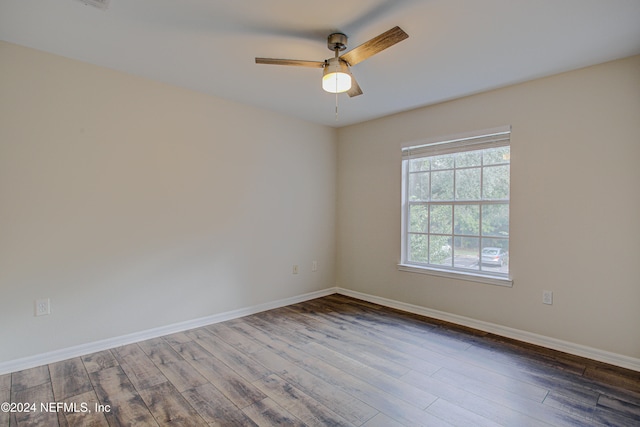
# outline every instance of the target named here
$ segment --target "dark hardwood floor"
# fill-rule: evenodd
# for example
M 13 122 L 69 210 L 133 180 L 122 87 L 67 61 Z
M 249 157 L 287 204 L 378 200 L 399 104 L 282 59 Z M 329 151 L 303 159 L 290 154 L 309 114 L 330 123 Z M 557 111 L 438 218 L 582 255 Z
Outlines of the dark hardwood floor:
M 0 426 L 208 426 L 364 426 L 368 427 L 423 426 L 640 426 L 640 373 L 623 369 L 380 306 L 339 295 L 333 295 L 303 303 L 31 369 L 0 376 L 0 401 L 14 404 L 35 403 L 27 412 L 0 412 Z

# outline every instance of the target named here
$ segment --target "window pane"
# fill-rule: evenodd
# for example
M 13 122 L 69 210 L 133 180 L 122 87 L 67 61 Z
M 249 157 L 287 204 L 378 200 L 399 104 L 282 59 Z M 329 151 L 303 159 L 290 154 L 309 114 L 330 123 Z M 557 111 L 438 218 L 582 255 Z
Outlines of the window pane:
M 421 235 L 409 234 L 409 261 L 427 263 L 428 261 L 427 251 L 428 247 L 428 241 L 426 235 Z
M 503 252 L 507 253 L 509 248 L 509 240 L 500 238 L 482 238 L 482 250 L 485 251 L 485 250 L 498 248 Z M 491 254 L 496 255 L 491 251 L 487 251 Z
M 483 173 L 483 197 L 485 200 L 508 199 L 509 197 L 509 165 L 502 166 L 485 167 Z
M 410 225 L 409 232 L 428 232 L 428 210 L 427 206 L 423 205 L 410 205 L 409 209 L 410 209 Z
M 479 205 L 456 205 L 455 208 L 454 229 L 454 233 L 457 234 L 473 235 L 475 236 L 479 235 L 480 227 L 479 214 L 480 212 Z
M 484 151 L 483 164 L 486 165 L 504 163 L 508 163 L 510 160 L 510 147 L 501 147 L 486 149 Z
M 430 212 L 430 228 L 429 232 L 439 234 L 452 234 L 452 205 L 432 205 Z
M 453 169 L 448 171 L 444 171 L 432 172 L 431 177 L 432 182 L 431 195 L 431 200 L 453 200 L 454 191 L 453 190 Z
M 429 244 L 429 259 L 430 264 L 440 265 L 452 267 L 451 246 L 451 237 L 447 236 L 433 236 L 433 235 L 429 237 L 430 246 Z
M 482 151 L 478 150 L 476 151 L 457 153 L 456 156 L 455 164 L 457 168 L 462 167 L 476 166 L 480 166 L 482 161 Z
M 480 178 L 481 180 L 480 168 L 473 168 L 469 169 L 455 170 L 455 182 L 456 200 L 477 200 L 481 198 L 480 185 Z
M 430 163 L 429 158 L 419 158 L 417 159 L 412 159 L 409 161 L 409 165 L 410 165 L 409 169 L 411 172 L 416 171 L 424 171 L 429 170 L 429 165 Z
M 438 169 L 448 169 L 453 168 L 454 164 L 454 155 L 448 154 L 447 155 L 435 156 L 431 157 L 431 165 L 433 170 Z
M 483 205 L 482 210 L 482 235 L 486 236 L 509 237 L 509 204 L 499 204 L 491 205 Z
M 453 258 L 454 267 L 478 270 L 479 268 L 479 254 L 480 238 L 462 237 L 455 237 L 454 240 L 454 260 Z
M 508 273 L 509 269 L 508 265 L 509 263 L 509 243 L 508 239 L 483 239 L 482 243 L 481 262 L 481 270 L 503 273 Z
M 429 175 L 428 171 L 423 173 L 411 173 L 409 176 L 409 201 L 417 201 L 428 200 L 429 192 Z

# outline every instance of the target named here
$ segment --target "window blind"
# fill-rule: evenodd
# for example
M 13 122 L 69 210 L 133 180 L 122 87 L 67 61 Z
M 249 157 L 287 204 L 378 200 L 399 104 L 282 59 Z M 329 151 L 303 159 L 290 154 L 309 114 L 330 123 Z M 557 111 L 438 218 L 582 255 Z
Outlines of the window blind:
M 406 160 L 414 158 L 444 154 L 448 154 L 460 151 L 467 151 L 509 145 L 510 141 L 511 126 L 504 126 L 495 128 L 469 133 L 433 138 L 421 141 L 416 141 L 404 144 L 402 147 L 402 159 Z

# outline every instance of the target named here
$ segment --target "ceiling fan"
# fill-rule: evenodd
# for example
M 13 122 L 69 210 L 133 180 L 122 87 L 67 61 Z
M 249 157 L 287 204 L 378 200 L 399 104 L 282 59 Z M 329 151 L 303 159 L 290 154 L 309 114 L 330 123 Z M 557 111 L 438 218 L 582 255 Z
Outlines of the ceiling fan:
M 333 33 L 328 36 L 327 47 L 335 53 L 335 57 L 320 61 L 294 60 L 255 57 L 256 64 L 264 64 L 298 66 L 318 68 L 324 68 L 322 83 L 323 89 L 328 92 L 335 93 L 347 92 L 350 97 L 361 95 L 363 92 L 352 75 L 349 68 L 390 47 L 409 37 L 400 27 L 397 26 L 375 37 L 342 55 L 338 54 L 347 48 L 347 36 L 342 33 Z

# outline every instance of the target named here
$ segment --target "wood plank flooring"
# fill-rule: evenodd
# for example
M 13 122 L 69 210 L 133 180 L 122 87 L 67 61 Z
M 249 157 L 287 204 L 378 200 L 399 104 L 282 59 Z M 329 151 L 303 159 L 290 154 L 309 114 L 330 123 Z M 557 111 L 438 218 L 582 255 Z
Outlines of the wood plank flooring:
M 366 427 L 465 426 L 640 426 L 640 373 L 619 368 L 384 307 L 337 294 L 278 309 L 6 375 L 0 376 L 0 402 L 36 403 L 35 411 L 0 412 L 0 426 L 362 426 Z M 49 410 L 43 410 L 41 404 L 58 404 Z

